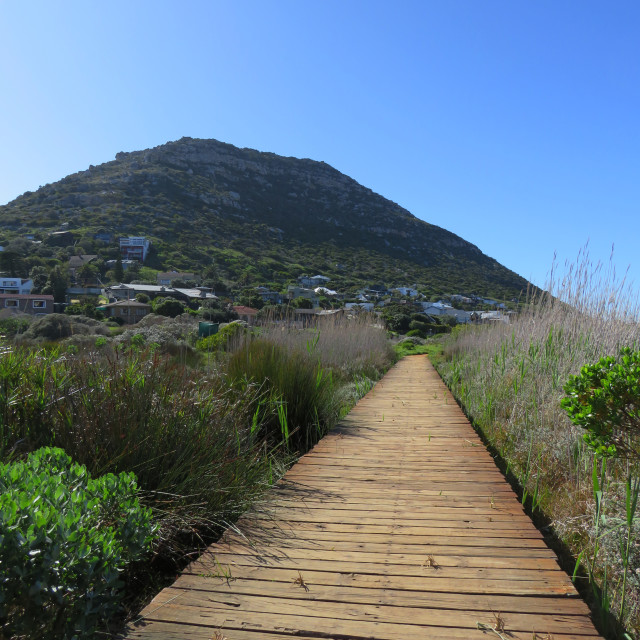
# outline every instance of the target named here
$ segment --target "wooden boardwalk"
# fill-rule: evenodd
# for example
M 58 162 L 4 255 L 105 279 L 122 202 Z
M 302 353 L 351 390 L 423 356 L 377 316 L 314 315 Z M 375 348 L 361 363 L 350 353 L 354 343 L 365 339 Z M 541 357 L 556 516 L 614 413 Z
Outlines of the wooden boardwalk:
M 278 640 L 284 638 L 345 638 L 399 640 L 502 638 L 513 640 L 575 640 L 598 637 L 587 608 L 526 514 L 493 460 L 425 356 L 402 359 L 351 412 L 333 432 L 302 458 L 270 493 L 267 502 L 246 515 L 199 559 L 190 565 L 171 587 L 163 590 L 142 613 L 143 620 L 129 629 L 127 638 L 149 640 Z

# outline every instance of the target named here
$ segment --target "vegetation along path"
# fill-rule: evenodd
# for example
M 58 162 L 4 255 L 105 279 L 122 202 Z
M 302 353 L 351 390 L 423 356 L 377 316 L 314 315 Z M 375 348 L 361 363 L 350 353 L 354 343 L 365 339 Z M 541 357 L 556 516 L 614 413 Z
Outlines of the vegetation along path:
M 182 575 L 151 602 L 128 632 L 129 639 L 275 640 L 286 637 L 319 638 L 442 639 L 499 637 L 514 640 L 566 640 L 598 637 L 587 608 L 529 518 L 482 443 L 424 355 L 402 359 L 329 435 L 288 472 L 263 504 L 248 513 Z

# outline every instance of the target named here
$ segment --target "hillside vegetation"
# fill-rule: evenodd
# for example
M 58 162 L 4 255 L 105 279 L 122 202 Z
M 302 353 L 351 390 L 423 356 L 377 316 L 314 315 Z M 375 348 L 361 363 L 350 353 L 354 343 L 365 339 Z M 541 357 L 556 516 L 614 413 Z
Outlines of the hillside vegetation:
M 73 233 L 72 253 L 99 254 L 103 259 L 116 258 L 118 236 L 145 236 L 152 241 L 151 253 L 145 263 L 147 267 L 205 273 L 227 287 L 264 284 L 279 287 L 305 273 L 321 273 L 330 277 L 332 289 L 347 290 L 375 283 L 393 285 L 418 283 L 426 295 L 458 292 L 475 293 L 505 300 L 518 297 L 528 282 L 482 253 L 477 247 L 446 230 L 423 221 L 323 162 L 283 157 L 209 140 L 184 138 L 149 150 L 117 154 L 116 160 L 74 174 L 22 196 L 0 208 L 0 236 L 3 246 L 32 234 L 43 243 L 30 258 L 29 267 L 40 262 L 48 267 L 61 251 L 47 234 L 62 229 Z

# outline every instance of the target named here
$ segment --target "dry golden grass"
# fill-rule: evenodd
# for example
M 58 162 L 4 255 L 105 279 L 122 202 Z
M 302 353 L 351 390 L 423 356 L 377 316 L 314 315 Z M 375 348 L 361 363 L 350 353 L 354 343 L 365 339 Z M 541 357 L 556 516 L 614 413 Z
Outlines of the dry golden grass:
M 625 278 L 618 278 L 612 265 L 592 264 L 585 249 L 575 265 L 569 265 L 560 279 L 553 270 L 545 293 L 530 301 L 526 309 L 510 324 L 496 324 L 459 329 L 448 341 L 440 372 L 476 423 L 499 452 L 523 487 L 532 507 L 538 506 L 550 519 L 555 532 L 569 545 L 576 557 L 591 559 L 597 552 L 596 575 L 600 583 L 609 585 L 610 611 L 618 613 L 622 594 L 619 585 L 623 567 L 619 548 L 625 504 L 624 483 L 629 472 L 637 474 L 638 470 L 621 461 L 609 464 L 604 502 L 605 526 L 595 529 L 595 503 L 592 482 L 593 456 L 583 442 L 581 429 L 570 422 L 560 403 L 568 377 L 579 372 L 581 367 L 606 355 L 617 355 L 621 346 L 640 347 L 639 300 Z M 638 633 L 640 594 L 640 531 L 636 530 L 636 540 L 630 559 L 631 578 L 627 585 L 627 605 L 623 615 L 627 627 Z

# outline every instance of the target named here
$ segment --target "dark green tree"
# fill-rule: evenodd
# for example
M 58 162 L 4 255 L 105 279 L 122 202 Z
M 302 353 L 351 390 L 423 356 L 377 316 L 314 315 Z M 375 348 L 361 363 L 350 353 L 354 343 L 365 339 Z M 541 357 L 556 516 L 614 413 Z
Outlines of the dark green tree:
M 34 266 L 29 273 L 29 278 L 33 280 L 34 285 L 31 293 L 38 294 L 42 293 L 43 289 L 47 284 L 49 276 L 48 270 L 43 266 Z
M 173 318 L 185 312 L 185 307 L 183 303 L 173 298 L 155 298 L 152 304 L 153 313 Z
M 50 272 L 46 288 L 54 298 L 54 302 L 65 302 L 66 298 L 66 290 L 68 286 L 68 278 L 67 273 L 63 270 L 61 266 L 57 265 Z
M 124 270 L 121 256 L 118 256 L 113 272 L 114 278 L 118 283 L 122 283 L 124 276 Z

